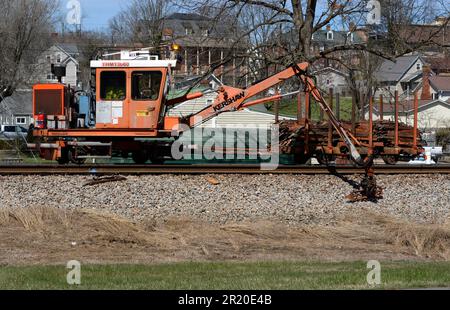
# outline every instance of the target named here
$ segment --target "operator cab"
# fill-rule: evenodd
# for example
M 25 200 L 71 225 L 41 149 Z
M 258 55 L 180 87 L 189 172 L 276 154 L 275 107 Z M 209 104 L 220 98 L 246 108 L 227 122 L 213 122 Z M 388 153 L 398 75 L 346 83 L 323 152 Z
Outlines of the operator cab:
M 171 68 L 175 68 L 177 60 L 159 60 L 157 56 L 150 55 L 148 51 L 139 51 L 135 52 L 123 51 L 115 54 L 105 55 L 107 59 L 103 59 L 91 61 L 91 67 L 95 72 L 96 116 L 95 129 L 156 129 L 163 122 L 165 110 L 164 102 L 169 91 Z

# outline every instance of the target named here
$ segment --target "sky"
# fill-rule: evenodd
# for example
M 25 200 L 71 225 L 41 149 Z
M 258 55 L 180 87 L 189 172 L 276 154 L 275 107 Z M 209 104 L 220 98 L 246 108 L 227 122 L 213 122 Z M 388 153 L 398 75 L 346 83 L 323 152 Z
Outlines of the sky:
M 87 30 L 101 30 L 108 27 L 108 23 L 109 19 L 113 17 L 123 8 L 127 7 L 129 0 L 79 0 L 81 4 L 82 14 L 83 17 L 82 22 L 82 27 Z M 69 0 L 61 0 L 67 3 Z

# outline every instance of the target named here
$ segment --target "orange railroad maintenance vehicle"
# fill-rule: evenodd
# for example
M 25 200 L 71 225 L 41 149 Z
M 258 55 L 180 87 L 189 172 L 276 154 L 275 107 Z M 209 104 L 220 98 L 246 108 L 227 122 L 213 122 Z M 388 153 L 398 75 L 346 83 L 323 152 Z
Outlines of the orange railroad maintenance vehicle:
M 413 157 L 420 152 L 419 138 L 414 135 L 414 142 L 406 146 L 395 144 L 393 137 L 389 136 L 374 142 L 372 133 L 367 135 L 370 139 L 361 142 L 359 137 L 337 119 L 308 74 L 309 63 L 296 64 L 245 89 L 224 86 L 220 87 L 215 101 L 198 112 L 186 117 L 167 117 L 168 109 L 180 103 L 203 96 L 202 93 L 187 94 L 170 100 L 168 96 L 172 83 L 171 72 L 177 65 L 177 60 L 160 60 L 147 51 L 123 52 L 115 54 L 115 60 L 103 59 L 91 61 L 93 81 L 90 92 L 74 92 L 70 87 L 60 83 L 54 84 L 38 84 L 33 87 L 33 112 L 35 120 L 34 136 L 36 141 L 28 146 L 37 150 L 42 158 L 56 160 L 61 164 L 74 163 L 81 164 L 88 158 L 111 158 L 112 154 L 121 154 L 126 158 L 130 152 L 135 163 L 142 164 L 149 160 L 153 163 L 160 163 L 171 157 L 170 153 L 173 133 L 196 127 L 221 113 L 241 110 L 253 105 L 279 100 L 285 96 L 291 96 L 304 91 L 308 100 L 312 96 L 327 116 L 327 123 L 330 128 L 329 141 L 322 142 L 320 138 L 308 139 L 314 135 L 303 130 L 301 135 L 295 136 L 307 140 L 291 139 L 291 145 L 287 148 L 300 158 L 299 162 L 303 162 L 307 159 L 316 156 L 321 158 L 335 156 L 349 157 L 359 165 L 366 165 L 373 155 L 386 156 L 399 156 L 405 153 Z M 292 77 L 299 77 L 305 89 L 284 95 L 276 95 L 260 99 L 251 99 Z M 307 131 L 315 127 L 306 120 L 297 122 Z M 369 129 L 371 133 L 373 124 L 370 119 Z M 295 132 L 300 132 L 297 125 Z M 285 124 L 284 128 L 291 126 Z

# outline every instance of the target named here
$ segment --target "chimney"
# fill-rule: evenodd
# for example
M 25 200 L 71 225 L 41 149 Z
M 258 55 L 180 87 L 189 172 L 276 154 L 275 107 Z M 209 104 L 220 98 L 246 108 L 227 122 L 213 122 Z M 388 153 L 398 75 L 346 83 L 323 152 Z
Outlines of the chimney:
M 327 25 L 326 28 L 327 31 L 330 31 L 331 29 L 331 25 Z
M 354 32 L 356 29 L 356 24 L 354 22 L 350 22 L 349 27 L 349 32 Z
M 423 87 L 422 89 L 421 100 L 430 100 L 432 99 L 431 94 L 431 90 L 429 78 L 430 76 L 431 70 L 429 65 L 423 65 L 423 69 L 422 86 Z

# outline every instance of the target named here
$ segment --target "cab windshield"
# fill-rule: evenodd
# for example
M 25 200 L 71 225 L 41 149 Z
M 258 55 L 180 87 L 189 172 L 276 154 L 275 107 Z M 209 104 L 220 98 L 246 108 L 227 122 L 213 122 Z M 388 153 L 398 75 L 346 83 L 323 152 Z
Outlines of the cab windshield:
M 160 92 L 162 79 L 162 71 L 137 71 L 132 73 L 132 100 L 149 100 L 154 101 L 159 99 Z

